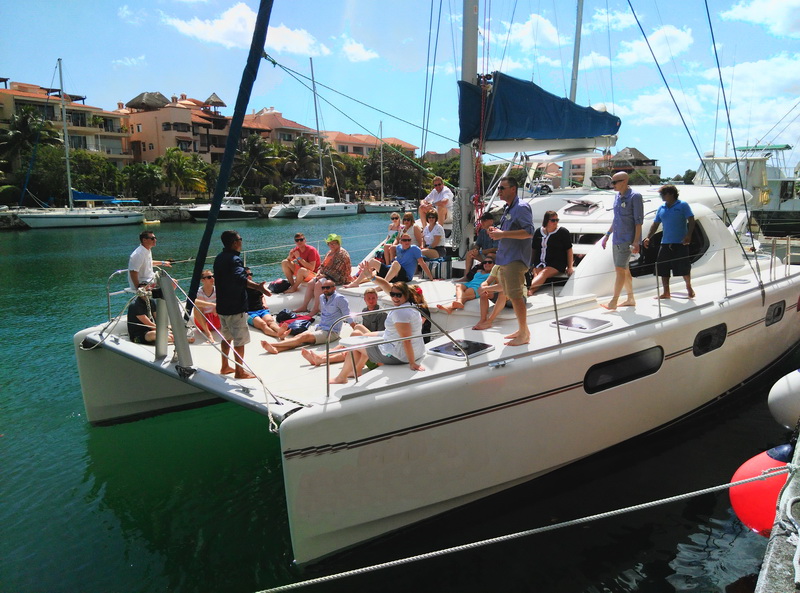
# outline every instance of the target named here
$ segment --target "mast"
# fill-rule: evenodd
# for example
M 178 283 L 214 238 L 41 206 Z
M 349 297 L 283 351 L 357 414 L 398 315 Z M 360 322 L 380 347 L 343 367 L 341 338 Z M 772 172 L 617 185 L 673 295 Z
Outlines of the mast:
M 316 130 L 317 129 L 319 160 L 320 173 L 321 191 L 321 195 L 324 196 L 324 179 L 323 166 L 322 143 L 322 139 L 319 124 L 317 96 L 313 65 L 313 59 L 309 57 L 312 81 L 312 89 L 314 97 Z
M 66 105 L 64 91 L 62 68 L 62 59 L 58 58 L 57 63 L 58 63 L 61 106 L 61 112 L 63 127 L 63 138 L 65 150 L 66 173 L 69 209 L 73 211 L 73 193 L 71 179 L 69 138 L 67 128 Z
M 452 244 L 458 249 L 459 255 L 463 257 L 466 253 L 470 236 L 470 229 L 471 223 L 469 219 L 471 199 L 476 190 L 475 185 L 475 169 L 472 145 L 463 143 L 460 147 L 460 169 L 459 184 L 456 202 L 453 209 L 453 231 Z M 461 80 L 473 84 L 477 84 L 477 73 L 478 53 L 477 49 L 478 35 L 478 0 L 463 0 L 463 30 L 461 68 Z
M 380 143 L 380 201 L 383 202 L 384 198 L 384 181 L 383 158 L 383 150 L 382 127 L 382 120 L 379 125 Z
M 580 54 L 581 33 L 583 6 L 583 0 L 577 0 L 577 10 L 576 21 L 575 42 L 573 50 L 573 59 L 569 100 L 575 103 L 576 100 L 578 69 Z M 570 178 L 571 161 L 564 161 L 562 165 L 561 189 L 566 188 Z M 587 182 L 591 174 L 591 158 L 586 158 L 587 167 L 584 177 L 584 185 L 588 185 Z

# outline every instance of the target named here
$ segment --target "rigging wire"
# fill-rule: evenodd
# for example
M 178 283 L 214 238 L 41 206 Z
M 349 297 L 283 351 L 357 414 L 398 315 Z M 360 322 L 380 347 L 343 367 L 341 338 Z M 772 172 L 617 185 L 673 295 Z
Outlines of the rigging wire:
M 632 0 L 627 0 L 628 5 L 647 46 L 653 60 L 664 84 L 667 90 L 686 131 L 690 141 L 701 164 L 700 166 L 705 169 L 707 177 L 711 180 L 711 176 L 706 166 L 696 142 L 690 131 L 685 118 L 679 106 L 672 90 L 665 76 L 662 68 L 654 52 L 649 39 L 645 33 L 640 20 L 632 4 Z M 720 196 L 716 186 L 712 180 L 712 187 L 716 195 L 723 214 L 723 220 L 728 217 L 726 208 Z M 758 259 L 756 258 L 748 258 L 740 237 L 737 237 L 737 243 L 742 251 L 752 269 L 753 263 L 750 259 Z M 756 270 L 753 270 L 763 294 L 763 283 L 761 279 L 760 269 L 756 261 Z M 744 188 L 742 186 L 742 196 L 746 213 L 747 209 Z M 754 248 L 754 238 L 750 237 Z M 710 15 L 709 17 L 709 26 L 711 26 Z M 749 221 L 749 211 L 747 214 Z

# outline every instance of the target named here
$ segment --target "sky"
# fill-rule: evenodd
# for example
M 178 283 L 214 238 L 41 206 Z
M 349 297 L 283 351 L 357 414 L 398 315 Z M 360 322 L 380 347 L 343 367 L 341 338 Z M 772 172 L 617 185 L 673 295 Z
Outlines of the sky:
M 733 141 L 737 147 L 759 143 L 800 145 L 800 4 L 800 0 L 584 0 L 576 103 L 607 109 L 623 120 L 615 150 L 633 146 L 662 166 L 662 175 L 671 177 L 699 167 L 697 152 L 725 154 L 732 146 L 723 104 L 729 105 Z M 311 57 L 318 89 L 321 129 L 397 137 L 423 149 L 444 152 L 456 146 L 458 131 L 456 82 L 461 68 L 462 0 L 275 0 L 265 50 L 279 65 L 262 60 L 248 110 L 272 107 L 290 119 L 315 128 L 314 94 L 310 90 Z M 86 97 L 86 104 L 111 110 L 146 90 L 204 100 L 215 92 L 229 107 L 221 112 L 232 114 L 258 8 L 257 0 L 84 0 L 3 2 L 0 15 L 8 30 L 0 41 L 0 78 L 57 88 L 56 61 L 63 58 L 65 92 Z M 479 72 L 496 70 L 534 82 L 557 96 L 568 96 L 576 26 L 576 4 L 568 0 L 493 0 L 480 4 Z M 792 168 L 800 161 L 800 146 L 785 155 Z

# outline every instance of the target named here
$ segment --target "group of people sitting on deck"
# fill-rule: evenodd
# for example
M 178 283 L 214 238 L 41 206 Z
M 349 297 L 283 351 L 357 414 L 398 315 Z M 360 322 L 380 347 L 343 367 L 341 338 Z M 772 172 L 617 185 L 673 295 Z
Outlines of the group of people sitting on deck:
M 430 280 L 434 280 L 428 261 L 443 255 L 444 232 L 438 218 L 449 216 L 447 190 L 433 189 L 434 200 L 423 202 L 419 211 L 427 224 L 416 224 L 413 213 L 393 213 L 379 257 L 362 262 L 354 279 L 351 275 L 351 260 L 338 235 L 330 233 L 326 240 L 329 250 L 323 259 L 301 232 L 294 235 L 295 245 L 280 264 L 288 283 L 287 293 L 303 291 L 303 302 L 295 312 L 321 316 L 319 323 L 294 336 L 270 312 L 263 299 L 270 294 L 265 282 L 255 283 L 239 256 L 241 238 L 236 231 L 223 232 L 223 249 L 212 270 L 203 270 L 193 316 L 197 327 L 210 342 L 222 341 L 222 374 L 234 373 L 237 378 L 252 377 L 241 365 L 245 345 L 249 340 L 248 324 L 278 342 L 262 341 L 262 346 L 270 355 L 303 346 L 303 356 L 314 366 L 326 363 L 322 356 L 306 347 L 338 339 L 342 324 L 350 313 L 347 300 L 335 291 L 337 286 L 351 288 L 370 281 L 389 294 L 394 305 L 428 310 L 419 287 L 409 286 L 418 269 Z M 466 256 L 468 274 L 456 284 L 456 298 L 449 304 L 436 306 L 449 315 L 471 300 L 480 299 L 480 318 L 473 330 L 489 329 L 508 301 L 512 303 L 521 329 L 507 337 L 511 346 L 523 345 L 530 339 L 524 319 L 519 315 L 516 270 L 512 281 L 503 278 L 502 269 L 508 266 L 508 254 L 497 250 L 503 239 L 512 239 L 520 243 L 518 260 L 529 260 L 527 295 L 534 295 L 543 284 L 559 275 L 567 277 L 573 273 L 574 257 L 569 231 L 560 226 L 557 212 L 547 211 L 540 227 L 528 230 L 504 222 L 517 203 L 514 180 L 503 178 L 506 206 L 498 228 L 491 214 L 481 216 L 476 237 Z M 415 317 L 405 310 L 364 316 L 360 322 L 350 321 L 353 335 L 367 335 L 382 331 L 385 338 L 399 340 L 376 348 L 360 350 L 355 358 L 337 352 L 328 362 L 346 362 L 334 382 L 342 383 L 358 372 L 368 359 L 378 364 L 408 364 L 413 370 L 423 370 L 418 363 L 423 350 L 414 339 L 401 339 L 416 334 L 425 321 L 417 312 Z M 645 242 L 645 246 L 663 221 L 666 248 L 676 252 L 676 245 L 687 251 L 694 224 L 690 209 L 678 200 L 675 186 L 664 186 L 660 192 L 664 202 Z M 155 340 L 155 302 L 141 295 L 129 306 L 128 325 L 132 341 L 149 344 Z M 131 288 L 152 287 L 153 275 L 152 247 L 157 239 L 147 230 L 140 235 L 140 246 L 131 256 L 129 265 Z M 688 264 L 668 268 L 659 252 L 658 275 L 665 279 L 661 298 L 669 298 L 669 271 L 685 277 L 689 298 L 693 297 Z M 366 312 L 379 310 L 376 289 L 368 288 L 364 295 Z M 218 296 L 219 269 L 225 273 L 223 297 Z M 620 186 L 617 201 L 628 197 L 628 187 Z M 229 357 L 231 342 L 236 355 L 233 367 Z M 638 226 L 632 244 L 641 236 L 640 223 L 633 221 Z M 159 261 L 157 265 L 170 266 L 170 261 Z M 509 286 L 514 288 L 514 296 L 508 296 Z M 605 307 L 614 308 L 615 300 Z

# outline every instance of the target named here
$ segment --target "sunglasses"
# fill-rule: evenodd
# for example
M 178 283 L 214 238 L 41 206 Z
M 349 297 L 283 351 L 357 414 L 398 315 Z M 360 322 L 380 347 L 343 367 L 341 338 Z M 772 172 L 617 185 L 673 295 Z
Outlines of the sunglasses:
M 333 285 L 322 285 L 322 289 L 325 290 L 332 290 L 336 287 Z
M 612 185 L 615 185 L 619 183 L 621 183 L 625 180 L 612 180 Z
M 485 260 L 483 263 L 484 265 L 489 264 L 493 264 L 495 263 L 494 260 Z
M 156 237 L 154 236 L 150 236 L 152 237 L 146 237 L 147 240 L 156 240 Z
M 436 183 L 435 182 L 434 187 L 438 187 L 444 185 L 441 183 Z
M 505 190 L 509 188 L 511 186 L 498 186 L 498 190 Z
M 305 241 L 305 238 L 294 238 L 295 242 L 301 242 Z
M 555 223 L 559 222 L 559 218 L 550 218 L 548 222 L 557 222 Z
M 390 293 L 389 291 L 389 296 L 392 298 L 399 298 L 403 297 L 403 294 L 404 293 L 391 291 Z
M 210 276 L 203 276 L 200 278 L 205 279 L 212 279 L 215 277 L 212 275 L 208 275 Z
M 249 272 L 247 273 L 246 274 L 247 277 L 251 277 L 254 275 L 250 272 Z
M 390 217 L 391 220 L 399 220 L 399 217 Z
M 409 242 L 412 240 L 409 238 L 404 238 L 406 239 L 401 239 L 401 242 Z

